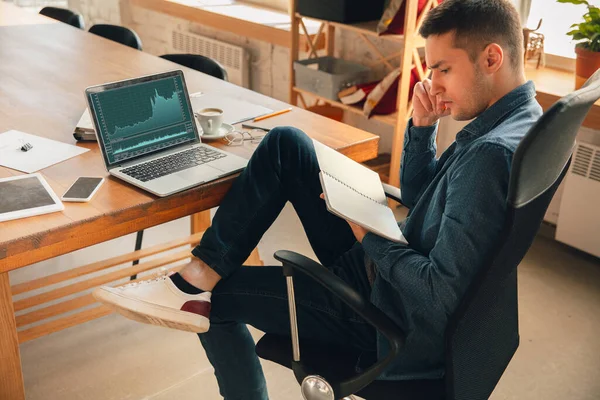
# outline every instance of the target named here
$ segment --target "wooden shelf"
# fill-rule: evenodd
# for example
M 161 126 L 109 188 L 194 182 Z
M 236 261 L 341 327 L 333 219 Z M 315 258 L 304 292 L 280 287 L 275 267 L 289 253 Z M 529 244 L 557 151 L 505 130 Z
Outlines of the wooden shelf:
M 380 35 L 377 32 L 377 26 L 379 21 L 373 21 L 351 24 L 347 24 L 331 21 L 321 20 L 310 17 L 304 17 L 298 13 L 297 18 L 308 18 L 312 21 L 316 21 L 322 23 L 344 30 L 355 32 L 355 33 L 373 37 L 380 39 L 392 41 L 400 43 L 403 45 L 405 41 L 405 35 L 390 34 Z M 425 39 L 416 34 L 414 41 L 416 47 L 425 47 Z
M 349 30 L 358 33 L 376 37 L 388 40 L 403 42 L 404 40 L 404 35 L 381 35 L 381 36 L 377 34 L 377 26 L 379 21 L 374 21 L 364 22 L 352 24 L 347 24 L 331 21 L 317 19 L 310 17 L 305 17 L 297 13 L 297 18 L 308 18 L 315 21 L 322 23 L 328 24 L 337 28 L 345 30 Z
M 363 111 L 362 107 L 351 105 L 347 105 L 338 101 L 335 101 L 315 94 L 309 91 L 304 90 L 294 86 L 293 90 L 298 93 L 303 94 L 301 95 L 311 96 L 322 101 L 326 103 L 343 109 L 356 114 L 363 116 Z M 397 112 L 387 115 L 373 115 L 370 119 L 382 122 L 389 125 L 395 126 L 397 121 Z
M 418 12 L 420 0 L 404 0 L 404 35 L 377 35 L 377 21 L 349 24 L 317 19 L 311 17 L 310 20 L 320 23 L 319 32 L 327 36 L 326 43 L 324 47 L 328 56 L 335 56 L 335 30 L 349 31 L 355 34 L 368 45 L 377 59 L 371 66 L 382 64 L 390 71 L 398 67 L 401 73 L 397 92 L 398 111 L 390 115 L 375 115 L 372 119 L 392 126 L 394 130 L 389 168 L 392 172 L 389 176 L 390 184 L 399 186 L 399 175 L 401 156 L 403 148 L 404 132 L 412 107 L 409 97 L 411 72 L 415 64 L 420 65 L 422 61 L 422 57 L 419 51 L 425 44 L 425 40 L 417 34 L 423 19 Z M 297 12 L 297 3 L 301 0 L 290 0 L 290 10 L 292 41 L 289 70 L 290 80 L 290 103 L 297 106 L 299 100 L 304 100 L 304 96 L 311 96 L 329 105 L 343 109 L 355 114 L 363 115 L 362 108 L 321 97 L 295 86 L 295 75 L 294 62 L 300 59 L 299 43 L 300 35 L 307 31 L 303 16 Z M 379 47 L 383 41 L 391 41 L 397 43 L 397 52 L 386 48 L 384 52 Z M 425 7 L 426 11 L 438 5 L 440 0 L 426 0 Z M 308 58 L 318 58 L 317 52 L 312 47 Z M 419 68 L 419 73 L 422 79 L 424 72 Z M 304 105 L 309 106 L 307 100 Z

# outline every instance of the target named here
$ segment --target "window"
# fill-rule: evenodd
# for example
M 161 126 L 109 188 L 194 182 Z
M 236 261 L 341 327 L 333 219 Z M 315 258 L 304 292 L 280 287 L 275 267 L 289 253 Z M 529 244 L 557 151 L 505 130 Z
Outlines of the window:
M 51 6 L 67 8 L 68 2 L 67 0 L 14 0 L 14 4 L 21 7 L 27 8 L 31 8 L 40 9 L 45 6 Z
M 586 5 L 579 5 L 558 3 L 556 0 L 531 0 L 531 7 L 527 27 L 532 28 L 536 27 L 540 18 L 543 18 L 543 22 L 539 32 L 543 33 L 545 37 L 545 53 L 570 58 L 575 58 L 575 54 L 574 50 L 575 44 L 566 33 L 571 30 L 570 25 L 584 21 L 582 17 L 587 10 Z M 600 0 L 587 0 L 594 5 L 600 7 Z

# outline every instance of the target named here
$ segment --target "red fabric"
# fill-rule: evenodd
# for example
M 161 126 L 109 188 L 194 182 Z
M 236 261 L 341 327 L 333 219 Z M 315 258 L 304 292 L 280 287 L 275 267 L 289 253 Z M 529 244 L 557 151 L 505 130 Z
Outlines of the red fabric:
M 384 115 L 390 114 L 396 112 L 398 107 L 398 87 L 401 75 L 400 75 L 388 89 L 382 98 L 379 102 L 374 108 L 371 114 Z M 420 81 L 418 72 L 415 66 L 411 71 L 410 83 L 409 90 L 409 100 L 413 99 L 412 98 L 415 85 Z M 423 68 L 425 68 L 427 64 L 423 64 Z
M 392 21 L 384 34 L 404 34 L 404 21 L 406 9 L 406 1 L 410 0 L 404 0 L 404 1 L 400 8 L 394 17 Z M 425 6 L 429 0 L 419 0 L 418 5 L 418 16 L 420 16 Z M 441 4 L 442 0 L 437 1 Z
M 374 81 L 376 82 L 372 82 L 360 84 L 356 85 L 358 89 L 362 89 L 366 96 L 367 95 L 378 85 L 380 81 Z
M 374 81 L 376 82 L 371 82 L 367 83 L 359 84 L 356 85 L 358 89 L 363 91 L 364 93 L 364 97 L 360 102 L 356 103 L 354 103 L 358 105 L 363 104 L 368 97 L 369 95 L 381 81 Z
M 351 95 L 346 96 L 348 97 L 356 95 L 356 93 L 361 92 L 363 97 L 359 100 L 352 103 L 345 103 L 347 104 L 360 105 L 364 103 L 368 96 L 375 88 L 381 81 L 375 81 L 373 82 L 372 82 L 357 84 L 355 86 L 357 89 L 357 91 Z
M 389 88 L 381 99 L 373 109 L 371 114 L 385 115 L 393 113 L 397 110 L 397 98 L 399 81 L 400 75 Z
M 184 311 L 193 313 L 209 318 L 211 306 L 211 303 L 206 301 L 188 301 L 181 306 L 181 311 Z

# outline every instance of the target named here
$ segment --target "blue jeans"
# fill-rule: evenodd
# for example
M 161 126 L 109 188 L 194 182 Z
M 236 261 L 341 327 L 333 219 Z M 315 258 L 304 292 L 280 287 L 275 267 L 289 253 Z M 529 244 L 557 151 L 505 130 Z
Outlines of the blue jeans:
M 287 201 L 291 202 L 301 221 L 309 241 L 319 261 L 368 299 L 371 291 L 364 263 L 364 252 L 347 223 L 327 211 L 323 200 L 319 197 L 322 191 L 318 175 L 319 170 L 312 142 L 302 131 L 288 127 L 281 127 L 272 130 L 260 143 L 246 167 L 225 197 L 214 218 L 212 224 L 192 253 L 210 266 L 223 278 L 214 289 L 212 295 L 211 328 L 207 333 L 199 334 L 200 340 L 215 371 L 221 394 L 226 400 L 262 400 L 268 398 L 265 378 L 254 348 L 254 342 L 245 324 L 249 324 L 264 332 L 289 335 L 290 329 L 286 284 L 280 266 L 250 267 L 241 266 L 280 213 Z M 309 278 L 297 273 L 294 278 L 299 332 L 300 337 L 370 351 L 376 351 L 376 333 L 374 329 L 331 294 Z

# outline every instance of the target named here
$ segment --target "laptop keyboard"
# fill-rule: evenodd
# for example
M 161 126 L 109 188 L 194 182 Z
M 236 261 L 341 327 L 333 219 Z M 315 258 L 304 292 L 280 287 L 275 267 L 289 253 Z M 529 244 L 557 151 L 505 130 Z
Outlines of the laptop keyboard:
M 221 158 L 226 157 L 226 155 L 205 147 L 195 147 L 182 152 L 177 153 L 161 158 L 149 161 L 145 163 L 135 165 L 121 170 L 125 174 L 143 182 L 151 180 L 199 165 Z

